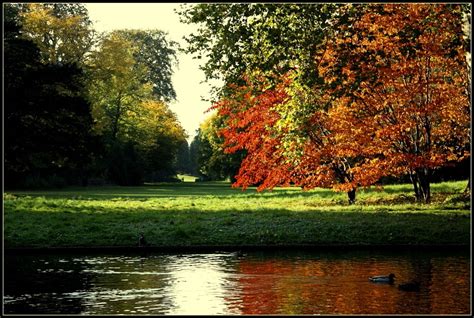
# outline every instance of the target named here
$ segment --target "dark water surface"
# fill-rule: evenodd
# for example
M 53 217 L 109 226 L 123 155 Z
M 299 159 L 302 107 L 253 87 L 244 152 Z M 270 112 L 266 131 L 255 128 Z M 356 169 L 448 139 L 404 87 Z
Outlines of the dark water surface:
M 364 250 L 340 251 L 328 252 L 288 251 L 274 252 L 250 252 L 242 256 L 234 253 L 224 252 L 201 254 L 166 254 L 130 255 L 106 254 L 4 255 L 4 314 L 11 314 L 242 314 L 469 314 L 471 309 L 470 296 L 470 251 L 452 251 L 448 252 L 420 251 L 389 252 Z M 368 276 L 395 273 L 396 281 L 393 285 L 368 282 Z M 397 288 L 398 284 L 417 279 L 421 283 L 419 291 L 402 291 Z

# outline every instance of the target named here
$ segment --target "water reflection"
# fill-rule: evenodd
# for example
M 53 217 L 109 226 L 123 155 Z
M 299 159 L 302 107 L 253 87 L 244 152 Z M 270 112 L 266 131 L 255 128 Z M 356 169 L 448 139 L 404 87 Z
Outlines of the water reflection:
M 392 253 L 377 251 L 334 252 L 308 252 L 250 253 L 243 257 L 230 253 L 168 255 L 162 254 L 121 256 L 117 255 L 68 255 L 21 256 L 5 255 L 5 286 L 4 313 L 27 314 L 52 313 L 75 314 L 470 314 L 470 265 L 468 252 L 436 253 L 432 252 Z M 396 273 L 396 284 L 375 284 L 368 281 L 369 276 Z M 398 291 L 397 284 L 415 279 L 421 282 L 420 292 Z
M 174 257 L 175 262 L 173 264 L 174 271 L 171 278 L 172 284 L 165 292 L 171 296 L 171 303 L 174 305 L 166 312 L 170 314 L 209 314 L 207 313 L 221 314 L 232 313 L 237 314 L 240 312 L 234 307 L 228 308 L 228 303 L 234 303 L 237 298 L 236 293 L 239 287 L 231 278 L 233 270 L 230 262 L 228 258 L 233 255 L 226 254 L 205 254 L 203 255 L 193 255 L 185 257 L 179 256 Z

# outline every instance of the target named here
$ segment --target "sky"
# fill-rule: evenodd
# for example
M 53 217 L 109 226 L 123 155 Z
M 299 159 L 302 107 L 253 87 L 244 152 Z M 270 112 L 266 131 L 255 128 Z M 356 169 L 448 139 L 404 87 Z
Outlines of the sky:
M 181 3 L 84 3 L 90 18 L 94 24 L 94 29 L 100 32 L 121 29 L 158 29 L 168 33 L 168 39 L 178 42 L 183 47 L 187 46 L 183 36 L 188 35 L 194 31 L 197 26 L 180 23 L 178 14 L 172 10 L 180 8 Z M 169 104 L 171 110 L 176 113 L 181 124 L 189 136 L 188 143 L 192 140 L 199 125 L 210 114 L 205 112 L 211 106 L 209 102 L 202 101 L 202 97 L 209 98 L 210 84 L 202 83 L 205 78 L 204 72 L 199 69 L 199 64 L 203 62 L 183 53 L 178 53 L 178 67 L 174 69 L 172 80 L 178 100 Z

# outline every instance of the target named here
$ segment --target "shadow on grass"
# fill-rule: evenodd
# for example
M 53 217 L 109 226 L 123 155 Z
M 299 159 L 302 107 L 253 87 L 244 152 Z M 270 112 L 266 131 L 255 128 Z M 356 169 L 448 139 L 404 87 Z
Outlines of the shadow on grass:
M 209 212 L 190 209 L 186 211 L 176 210 L 151 211 L 140 209 L 124 209 L 116 207 L 97 213 L 93 211 L 46 212 L 32 211 L 18 211 L 6 213 L 4 234 L 6 247 L 39 246 L 136 246 L 138 233 L 143 232 L 148 242 L 153 246 L 186 245 L 305 244 L 358 244 L 362 245 L 379 244 L 470 244 L 470 215 L 466 213 L 447 212 L 443 213 L 347 212 L 296 212 L 286 209 L 274 209 L 251 211 L 238 211 L 233 209 Z
M 330 189 L 320 189 L 308 191 L 304 191 L 297 187 L 291 188 L 276 188 L 272 190 L 266 190 L 258 192 L 255 187 L 251 187 L 245 190 L 238 188 L 232 188 L 230 183 L 225 183 L 221 182 L 217 183 L 210 182 L 190 183 L 168 183 L 140 186 L 132 187 L 110 186 L 82 187 L 75 187 L 53 190 L 29 190 L 7 191 L 17 196 L 41 196 L 55 198 L 87 198 L 104 200 L 118 198 L 134 198 L 141 199 L 167 197 L 217 196 L 218 197 L 241 196 L 257 196 L 277 198 L 311 197 L 316 196 L 322 198 L 328 198 L 340 195 L 345 198 L 345 193 L 336 193 Z
M 73 187 L 55 190 L 19 191 L 11 191 L 11 193 L 20 196 L 37 196 L 54 197 L 75 198 L 79 197 L 86 198 L 95 198 L 104 200 L 122 197 L 139 198 L 163 197 L 196 196 L 213 195 L 224 196 L 233 195 L 241 193 L 241 189 L 233 189 L 228 185 L 220 183 L 165 183 L 161 184 L 130 187 L 123 186 L 106 186 L 84 187 Z

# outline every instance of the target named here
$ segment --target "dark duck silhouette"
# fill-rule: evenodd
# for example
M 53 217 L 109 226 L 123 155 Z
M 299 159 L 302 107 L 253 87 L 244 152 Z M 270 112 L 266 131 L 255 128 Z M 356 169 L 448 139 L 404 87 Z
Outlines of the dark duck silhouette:
M 145 247 L 147 244 L 143 233 L 140 233 L 139 235 L 138 242 L 138 246 L 141 247 Z
M 388 283 L 392 284 L 394 282 L 395 274 L 391 273 L 389 275 L 385 275 L 375 276 L 369 278 L 369 281 L 377 283 Z
M 413 282 L 408 282 L 401 284 L 398 285 L 398 289 L 400 290 L 407 291 L 419 291 L 420 289 L 420 283 L 416 281 L 411 281 Z

